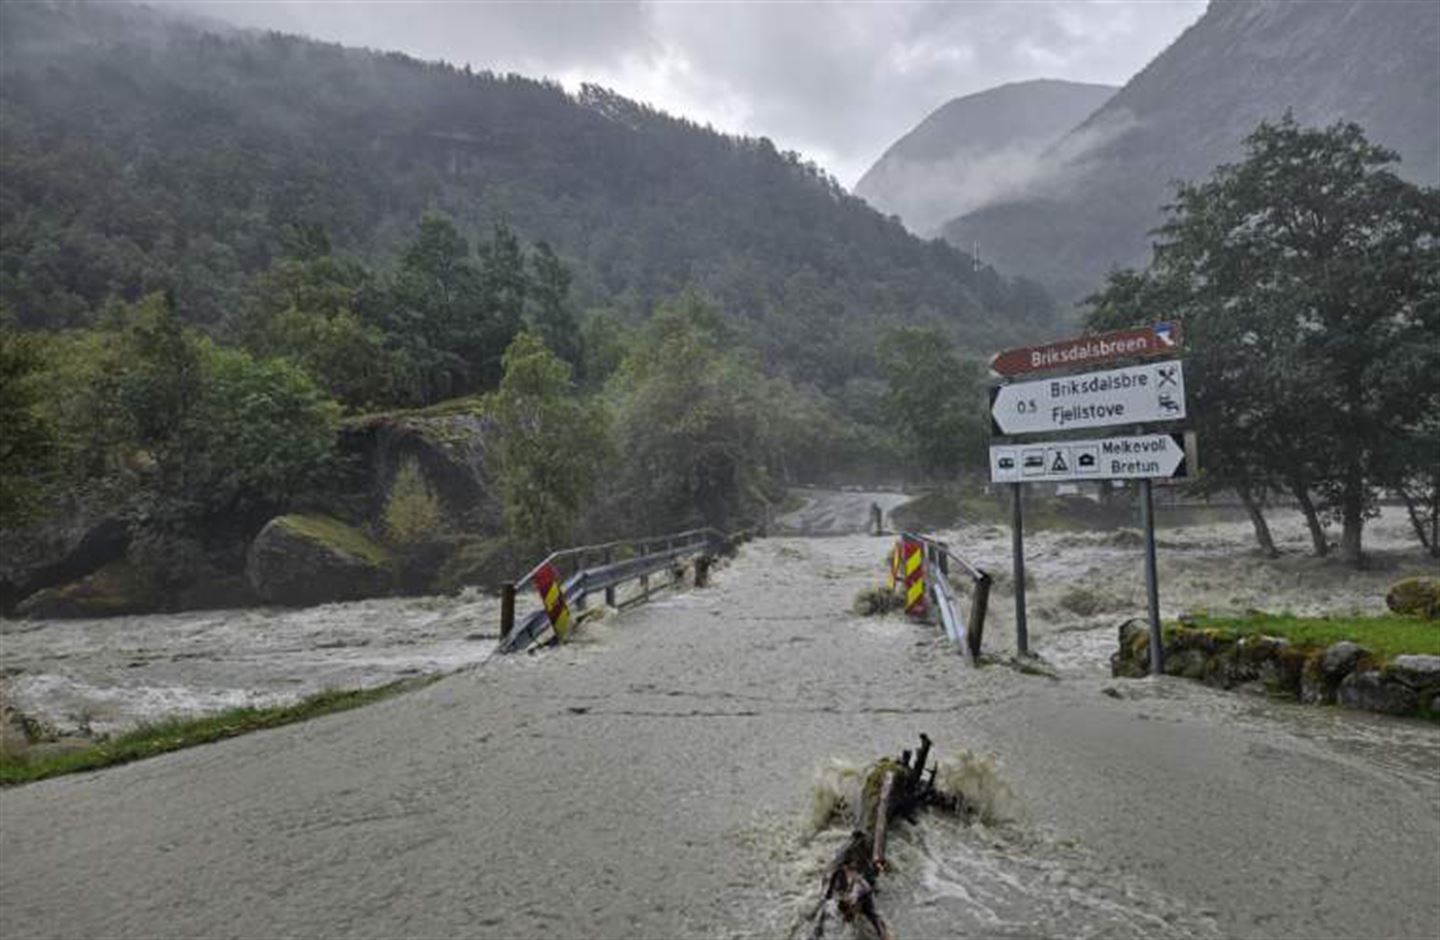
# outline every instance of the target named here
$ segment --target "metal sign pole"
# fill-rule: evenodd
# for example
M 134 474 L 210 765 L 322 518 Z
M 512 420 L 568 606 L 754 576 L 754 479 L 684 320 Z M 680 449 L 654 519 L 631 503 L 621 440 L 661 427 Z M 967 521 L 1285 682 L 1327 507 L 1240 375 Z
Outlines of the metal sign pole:
M 1160 675 L 1163 671 L 1163 651 L 1159 607 L 1152 481 L 1147 478 L 1140 480 L 1142 525 L 1145 539 L 1145 568 L 1149 626 L 1150 630 L 1150 670 L 1152 675 Z
M 1026 619 L 1024 555 L 1023 546 L 1022 483 L 1013 483 L 1012 488 L 1013 503 L 1012 514 L 1012 545 L 1013 559 L 1012 570 L 1014 587 L 1017 652 L 1021 655 L 1028 655 L 1028 633 Z

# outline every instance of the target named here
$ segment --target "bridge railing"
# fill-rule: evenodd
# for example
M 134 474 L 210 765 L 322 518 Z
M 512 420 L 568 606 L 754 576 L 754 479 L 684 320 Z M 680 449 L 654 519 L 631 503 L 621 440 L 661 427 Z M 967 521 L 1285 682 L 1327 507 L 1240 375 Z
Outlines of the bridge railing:
M 920 543 L 923 549 L 926 590 L 935 608 L 942 627 L 950 640 L 968 655 L 973 663 L 979 658 L 992 580 L 991 576 L 952 550 L 946 542 L 918 533 L 902 532 L 900 538 Z M 968 615 L 961 609 L 949 577 L 952 562 L 972 582 Z
M 749 528 L 728 534 L 709 527 L 665 535 L 622 540 L 563 549 L 548 556 L 517 581 L 502 586 L 500 653 L 506 653 L 527 648 L 552 627 L 550 615 L 543 606 L 516 622 L 515 602 L 518 592 L 535 586 L 542 573 L 560 584 L 560 595 L 571 610 L 582 611 L 590 594 L 603 592 L 607 605 L 624 608 L 642 602 L 658 591 L 678 581 L 677 565 L 696 557 L 696 583 L 703 583 L 713 556 L 726 553 L 754 534 Z M 619 588 L 629 581 L 639 581 L 640 592 L 619 600 Z M 650 576 L 667 571 L 672 573 L 670 580 L 651 589 Z

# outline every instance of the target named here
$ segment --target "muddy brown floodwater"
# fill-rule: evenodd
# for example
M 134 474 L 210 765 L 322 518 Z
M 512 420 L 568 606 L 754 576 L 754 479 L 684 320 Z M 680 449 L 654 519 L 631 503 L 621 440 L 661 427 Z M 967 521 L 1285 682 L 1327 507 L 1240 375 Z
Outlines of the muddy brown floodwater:
M 46 781 L 0 793 L 0 934 L 7 936 L 173 936 L 788 937 L 817 895 L 819 873 L 841 831 L 812 822 L 864 763 L 931 735 L 952 779 L 989 809 L 988 823 L 968 827 L 930 817 L 891 836 L 895 870 L 882 880 L 880 902 L 898 937 L 1435 937 L 1440 921 L 1435 862 L 1440 848 L 1440 729 L 1428 724 L 1268 702 L 1173 679 L 1112 681 L 1106 667 L 1115 621 L 1137 612 L 1142 562 L 1129 537 L 1106 533 L 1036 534 L 1031 646 L 1059 665 L 1059 679 L 966 665 L 930 628 L 849 613 L 853 594 L 880 581 L 888 542 L 860 535 L 752 542 L 704 588 L 588 624 L 574 645 L 541 654 L 499 658 L 376 706 L 88 775 Z M 1269 564 L 1251 556 L 1243 523 L 1219 523 L 1162 531 L 1162 596 L 1167 608 L 1375 609 L 1378 587 L 1420 558 L 1404 548 L 1392 519 L 1375 528 L 1382 569 L 1359 574 L 1292 556 Z M 981 564 L 999 567 L 1009 551 L 1003 530 L 966 529 L 948 536 Z M 986 647 L 1005 653 L 1009 595 L 996 593 Z M 1076 585 L 1102 592 L 1100 611 L 1080 617 L 1060 602 Z

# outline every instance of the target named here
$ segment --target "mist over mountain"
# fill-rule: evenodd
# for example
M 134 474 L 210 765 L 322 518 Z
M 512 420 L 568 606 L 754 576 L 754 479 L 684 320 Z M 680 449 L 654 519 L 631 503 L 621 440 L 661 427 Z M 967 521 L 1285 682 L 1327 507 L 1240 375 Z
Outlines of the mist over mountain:
M 248 33 L 126 4 L 5 4 L 0 12 L 0 299 L 26 327 L 56 327 L 92 323 L 107 300 L 170 289 L 186 319 L 219 333 L 245 300 L 247 283 L 270 265 L 295 225 L 320 226 L 339 251 L 384 268 L 427 210 L 449 214 L 473 245 L 504 221 L 526 242 L 547 241 L 574 276 L 573 295 L 582 308 L 606 307 L 639 319 L 660 299 L 691 286 L 718 302 L 739 341 L 760 351 L 776 370 L 828 386 L 872 370 L 876 331 L 883 322 L 930 323 L 976 353 L 1043 331 L 1052 321 L 1052 304 L 1033 284 L 1009 282 L 943 242 L 924 242 L 846 192 L 827 173 L 767 140 L 723 135 L 591 86 L 572 96 L 554 82 L 482 72 L 278 34 Z
M 1003 85 L 948 101 L 892 145 L 858 182 L 853 191 L 882 212 L 898 215 L 913 232 L 932 235 L 944 222 L 1021 191 L 1039 167 L 1040 155 L 1115 93 L 1115 86 L 1045 79 Z
M 1323 126 L 1342 120 L 1360 123 L 1371 140 L 1399 152 L 1401 176 L 1430 185 L 1440 183 L 1440 7 L 1430 2 L 1365 3 L 1361 2 L 1291 3 L 1267 2 L 1212 3 L 1202 18 L 1089 118 L 1045 153 L 1045 166 L 1022 196 L 978 209 L 944 226 L 944 236 L 960 247 L 979 242 L 983 258 L 1005 271 L 1025 271 L 1068 302 L 1097 288 L 1108 268 L 1142 263 L 1149 249 L 1148 231 L 1160 222 L 1174 180 L 1207 178 L 1216 165 L 1239 158 L 1242 140 L 1262 119 L 1276 119 L 1289 108 L 1300 123 Z

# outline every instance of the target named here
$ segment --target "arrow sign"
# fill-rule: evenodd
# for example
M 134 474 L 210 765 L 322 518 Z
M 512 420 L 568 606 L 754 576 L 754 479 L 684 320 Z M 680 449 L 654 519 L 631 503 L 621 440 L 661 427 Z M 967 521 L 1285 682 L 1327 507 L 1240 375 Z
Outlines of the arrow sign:
M 1171 360 L 1124 368 L 1007 385 L 992 389 L 992 416 L 996 432 L 1005 435 L 1051 432 L 1126 424 L 1179 420 L 1186 417 L 1182 361 Z
M 1015 348 L 998 353 L 991 361 L 991 371 L 1002 376 L 1011 376 L 1040 371 L 1078 368 L 1123 360 L 1177 354 L 1182 341 L 1181 321 L 1154 323 L 1149 327 L 1096 334 L 1040 346 Z
M 1039 482 L 1116 479 L 1171 478 L 1188 476 L 1189 467 L 1184 437 L 1180 434 L 1154 434 L 1148 435 L 1026 444 L 994 445 L 990 447 L 991 480 L 996 483 Z

